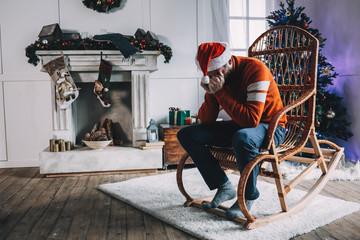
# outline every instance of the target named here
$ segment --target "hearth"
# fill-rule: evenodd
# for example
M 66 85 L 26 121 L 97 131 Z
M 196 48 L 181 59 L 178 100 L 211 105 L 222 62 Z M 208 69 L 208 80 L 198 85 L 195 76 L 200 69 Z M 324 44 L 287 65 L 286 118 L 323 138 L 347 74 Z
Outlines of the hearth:
M 55 101 L 55 92 L 52 88 L 53 124 L 53 134 L 54 138 L 71 141 L 74 147 L 72 151 L 54 153 L 46 149 L 40 153 L 40 173 L 45 174 L 80 172 L 90 172 L 124 170 L 158 168 L 162 168 L 162 156 L 161 149 L 141 150 L 137 147 L 146 139 L 146 128 L 150 121 L 149 106 L 149 74 L 157 69 L 157 56 L 161 53 L 157 51 L 146 51 L 133 55 L 130 59 L 126 59 L 117 51 L 108 50 L 104 51 L 94 50 L 71 50 L 63 52 L 67 66 L 77 86 L 81 88 L 79 96 L 68 109 L 63 110 L 58 107 Z M 102 150 L 91 150 L 81 145 L 81 140 L 86 132 L 90 130 L 94 124 L 105 118 L 110 118 L 122 133 L 125 143 L 121 146 L 112 146 Z M 92 91 L 94 83 L 98 76 L 101 51 L 102 58 L 112 63 L 111 87 L 110 91 L 112 100 L 112 106 L 108 108 L 103 107 Z M 61 55 L 61 51 L 37 51 L 36 54 L 41 57 L 42 65 Z

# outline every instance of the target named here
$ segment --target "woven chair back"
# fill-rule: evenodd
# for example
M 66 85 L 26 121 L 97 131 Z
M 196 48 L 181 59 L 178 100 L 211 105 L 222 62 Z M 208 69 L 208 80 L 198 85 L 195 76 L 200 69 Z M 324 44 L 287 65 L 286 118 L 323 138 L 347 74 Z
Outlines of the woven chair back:
M 316 93 L 317 73 L 318 41 L 315 37 L 306 31 L 300 28 L 292 26 L 283 26 L 273 28 L 265 32 L 255 40 L 248 50 L 248 56 L 256 58 L 265 63 L 272 73 L 275 81 L 277 82 L 282 100 L 284 106 L 297 103 L 301 97 L 310 91 Z M 287 114 L 286 135 L 285 139 L 279 149 L 281 151 L 287 150 L 299 145 L 303 145 L 308 139 L 310 129 L 314 123 L 314 119 L 316 102 L 315 94 L 306 101 L 295 108 Z

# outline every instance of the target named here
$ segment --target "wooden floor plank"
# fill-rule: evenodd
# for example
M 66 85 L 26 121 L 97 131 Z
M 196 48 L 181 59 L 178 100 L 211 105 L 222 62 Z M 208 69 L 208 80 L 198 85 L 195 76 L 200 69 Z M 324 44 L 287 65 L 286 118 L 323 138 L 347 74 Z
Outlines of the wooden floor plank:
M 20 189 L 25 185 L 27 184 L 27 182 L 39 172 L 37 169 L 33 168 L 24 168 L 19 170 L 19 172 L 15 171 L 13 175 L 9 176 L 4 182 L 0 184 L 0 203 L 2 203 L 6 201 L 10 198 Z M 23 177 L 19 178 L 18 174 Z
M 166 234 L 167 238 L 170 240 L 174 239 L 179 240 L 194 240 L 199 239 L 195 237 L 170 225 L 165 223 L 163 224 Z
M 38 200 L 40 195 L 44 193 L 47 189 L 49 187 L 50 187 L 53 180 L 47 179 L 42 178 L 37 187 L 32 191 L 15 207 L 10 214 L 0 221 L 0 239 L 5 239 L 5 237 L 9 234 L 11 234 L 14 228 L 28 213 L 32 207 Z
M 143 216 L 144 216 L 144 220 L 146 235 L 146 239 L 149 240 L 168 240 L 163 224 L 163 223 L 154 217 L 150 215 L 144 213 Z
M 146 234 L 144 222 L 143 217 L 143 212 L 135 208 L 128 204 L 127 203 L 125 207 L 126 211 L 127 231 L 127 240 L 145 240 L 146 238 Z
M 77 178 L 67 178 L 65 179 L 55 179 L 58 181 L 63 180 L 64 182 L 56 193 L 54 197 L 51 201 L 48 207 L 43 214 L 37 221 L 31 231 L 28 237 L 30 239 L 44 239 L 48 236 L 50 231 L 52 227 L 55 223 L 63 208 L 67 200 L 70 195 L 69 189 L 73 189 L 75 186 L 78 180 Z
M 357 197 L 355 198 L 358 199 L 360 202 L 360 181 L 337 181 L 336 183 L 344 189 L 351 189 L 351 191 L 355 194 L 356 194 Z
M 68 236 L 69 229 L 76 215 L 80 213 L 82 205 L 83 207 L 82 197 L 88 183 L 90 176 L 86 176 L 78 179 L 78 180 L 73 189 L 69 189 L 70 194 L 63 207 L 59 215 L 52 226 L 48 234 L 47 239 L 66 239 Z
M 115 198 L 108 196 L 111 200 L 110 207 L 110 211 L 109 220 L 107 228 L 107 239 L 125 240 L 127 239 L 126 220 L 126 204 L 123 202 Z M 116 174 L 118 175 L 114 175 L 113 182 L 118 182 L 126 180 L 126 175 L 122 174 Z
M 12 193 L 7 193 L 10 195 L 4 194 L 2 194 L 3 199 L 1 203 L 0 214 L 0 222 L 4 220 L 16 207 L 19 203 L 23 201 L 29 194 L 32 191 L 36 188 L 37 188 L 39 183 L 41 179 L 41 175 L 39 173 L 36 175 L 28 181 L 26 185 L 22 187 L 22 188 L 13 195 L 10 194 Z M 6 197 L 9 199 L 5 200 L 5 198 Z
M 0 174 L 0 188 L 1 190 L 1 186 L 2 182 L 6 181 L 15 171 L 15 170 L 11 168 L 6 168 L 8 169 L 0 169 L 2 170 Z
M 25 239 L 27 235 L 29 239 L 95 239 L 146 240 L 158 239 L 195 240 L 196 238 L 172 226 L 98 190 L 98 185 L 102 183 L 122 181 L 142 176 L 147 176 L 171 172 L 171 170 L 140 174 L 128 173 L 116 173 L 108 175 L 63 177 L 57 178 L 40 178 L 37 168 L 20 168 L 18 169 L 8 169 L 0 171 L 0 179 L 6 179 L 0 183 L 1 198 L 6 201 L 1 202 L 0 223 L 0 239 Z M 292 238 L 297 240 L 322 239 L 360 239 L 360 211 L 353 213 L 303 235 Z M 351 182 L 341 181 L 329 181 L 320 194 L 356 202 L 360 202 L 360 181 Z M 303 190 L 308 189 L 314 184 L 315 180 L 304 180 L 296 188 Z M 266 178 L 266 182 L 274 183 L 273 179 Z M 32 171 L 37 174 L 31 175 Z
M 96 240 L 101 239 L 105 236 L 107 235 L 107 228 L 109 219 L 110 211 L 111 198 L 107 195 L 101 191 L 97 190 L 98 185 L 94 191 L 95 192 L 97 192 L 97 196 L 94 205 L 93 210 L 93 214 L 92 212 L 90 222 L 89 229 L 87 235 L 87 239 L 90 240 Z M 113 176 L 109 175 L 105 175 L 101 177 L 100 184 L 108 183 L 112 181 L 113 177 Z
M 26 213 L 16 225 L 12 230 L 7 237 L 9 239 L 24 239 L 30 233 L 32 228 L 37 221 L 42 215 L 58 190 L 63 183 L 64 180 L 56 180 L 54 179 L 46 189 L 46 191 L 43 191 L 36 200 L 31 206 Z
M 81 204 L 73 219 L 68 233 L 68 237 L 74 239 L 86 239 L 89 228 L 91 216 L 94 211 L 94 207 L 96 199 L 98 193 L 96 190 L 100 182 L 102 175 L 98 176 L 91 176 L 84 192 L 81 199 Z

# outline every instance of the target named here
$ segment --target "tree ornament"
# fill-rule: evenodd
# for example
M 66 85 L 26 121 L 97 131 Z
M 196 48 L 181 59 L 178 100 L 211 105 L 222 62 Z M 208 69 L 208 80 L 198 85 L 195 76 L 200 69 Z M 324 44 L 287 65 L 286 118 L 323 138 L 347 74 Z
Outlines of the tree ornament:
M 307 22 L 306 24 L 305 22 L 303 25 L 304 28 L 307 28 L 308 26 Z
M 84 0 L 82 1 L 85 6 L 95 11 L 105 13 L 103 12 L 108 12 L 110 9 L 119 7 L 121 3 L 121 0 Z
M 311 80 L 311 77 L 308 77 L 308 79 L 307 83 L 310 84 Z
M 285 15 L 288 17 L 291 16 L 291 12 L 289 11 L 287 11 Z
M 327 113 L 327 118 L 330 119 L 334 118 L 336 115 L 334 111 L 330 108 Z
M 323 67 L 322 66 L 321 71 L 322 72 L 320 76 L 321 77 L 326 75 L 329 76 L 331 75 L 331 67 L 325 67 L 327 68 Z

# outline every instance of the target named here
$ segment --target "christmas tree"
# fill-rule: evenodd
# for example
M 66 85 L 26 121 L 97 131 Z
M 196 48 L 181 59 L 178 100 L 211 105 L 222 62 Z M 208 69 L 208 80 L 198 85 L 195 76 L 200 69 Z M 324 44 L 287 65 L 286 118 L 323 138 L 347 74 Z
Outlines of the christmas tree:
M 318 138 L 331 140 L 337 138 L 346 140 L 353 135 L 348 128 L 351 124 L 346 117 L 346 108 L 340 105 L 342 98 L 331 92 L 326 88 L 330 85 L 333 85 L 333 80 L 339 74 L 335 72 L 334 67 L 331 63 L 327 62 L 327 58 L 323 56 L 321 52 L 325 45 L 326 38 L 322 37 L 318 29 L 314 29 L 309 26 L 311 22 L 310 18 L 303 12 L 305 8 L 301 6 L 294 9 L 294 4 L 295 0 L 286 0 L 287 8 L 282 1 L 280 4 L 281 9 L 271 12 L 267 19 L 269 26 L 274 27 L 285 25 L 290 25 L 302 28 L 316 37 L 319 41 L 318 69 L 317 88 L 317 100 L 315 120 L 316 130 L 318 134 Z

